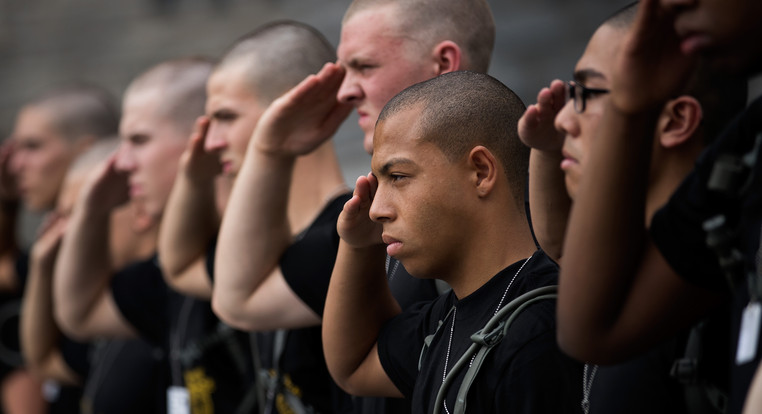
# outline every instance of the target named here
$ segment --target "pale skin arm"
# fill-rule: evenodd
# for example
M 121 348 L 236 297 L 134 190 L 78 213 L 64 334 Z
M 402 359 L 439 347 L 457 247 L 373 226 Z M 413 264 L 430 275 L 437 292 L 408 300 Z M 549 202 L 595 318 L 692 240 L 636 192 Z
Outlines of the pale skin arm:
M 212 303 L 213 308 L 220 318 L 233 326 L 247 330 L 290 329 L 320 324 L 320 318 L 290 289 L 278 266 L 279 258 L 292 242 L 292 232 L 287 215 L 290 188 L 296 157 L 309 153 L 330 138 L 349 113 L 350 108 L 337 102 L 335 97 L 344 75 L 343 69 L 337 64 L 328 64 L 316 75 L 312 75 L 270 105 L 260 119 L 247 148 L 247 152 L 231 194 L 223 219 L 217 245 L 215 265 L 215 284 Z
M 170 194 L 160 228 L 158 249 L 160 262 L 165 279 L 172 288 L 182 293 L 204 299 L 211 299 L 212 286 L 206 271 L 205 262 L 207 246 L 219 229 L 219 216 L 215 202 L 215 180 L 221 168 L 216 155 L 204 152 L 204 142 L 210 119 L 202 115 L 197 120 L 186 150 L 182 156 L 177 176 Z
M 762 412 L 762 364 L 757 369 L 756 373 L 748 391 L 746 401 L 745 401 L 743 413 L 746 414 L 754 414 Z
M 65 226 L 65 220 L 59 217 L 50 217 L 45 230 L 32 247 L 28 279 L 22 303 L 22 309 L 20 320 L 21 349 L 27 366 L 36 377 L 43 379 L 53 379 L 64 384 L 78 385 L 82 380 L 66 363 L 59 349 L 61 334 L 53 318 L 52 285 L 53 267 Z
M 326 362 L 331 375 L 338 385 L 350 394 L 357 395 L 399 397 L 403 396 L 385 372 L 380 362 L 377 347 L 377 338 L 383 324 L 401 311 L 389 288 L 384 270 L 385 247 L 382 242 L 380 224 L 372 222 L 369 217 L 369 210 L 377 183 L 375 176 L 358 177 L 353 197 L 345 205 L 338 222 L 338 230 L 342 238 L 328 291 L 324 313 L 322 337 Z
M 538 243 L 548 256 L 559 262 L 571 203 L 564 182 L 564 172 L 559 168 L 563 157 L 561 151 L 563 144 L 563 136 L 554 128 L 554 119 L 565 103 L 566 86 L 561 80 L 554 80 L 548 88 L 544 88 L 538 93 L 537 104 L 528 106 L 518 125 L 520 137 L 523 143 L 531 148 L 529 170 L 529 203 L 533 227 Z
M 613 363 L 642 352 L 681 329 L 689 326 L 712 309 L 724 298 L 720 295 L 688 284 L 671 269 L 649 238 L 644 225 L 646 188 L 655 126 L 660 106 L 682 87 L 681 82 L 691 68 L 693 62 L 680 54 L 670 21 L 657 10 L 655 1 L 643 0 L 636 22 L 617 59 L 612 79 L 612 93 L 599 127 L 571 213 L 564 248 L 558 304 L 558 338 L 560 346 L 573 357 L 595 363 Z
M 81 192 L 68 223 L 66 233 L 63 238 L 55 268 L 55 274 L 53 283 L 54 313 L 59 326 L 66 335 L 79 340 L 89 340 L 99 336 L 112 337 L 136 337 L 136 331 L 123 317 L 116 305 L 109 285 L 112 274 L 112 267 L 109 248 L 109 231 L 111 214 L 114 209 L 127 201 L 127 177 L 114 169 L 114 155 L 88 180 Z

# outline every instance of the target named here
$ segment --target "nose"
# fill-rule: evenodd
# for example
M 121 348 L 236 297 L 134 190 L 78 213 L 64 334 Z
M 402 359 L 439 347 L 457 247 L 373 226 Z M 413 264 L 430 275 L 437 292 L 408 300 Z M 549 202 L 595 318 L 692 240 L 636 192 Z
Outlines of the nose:
M 573 100 L 569 99 L 561 110 L 556 116 L 554 123 L 556 129 L 567 136 L 571 136 L 575 137 L 579 135 L 579 124 L 577 121 L 577 114 L 573 107 Z
M 118 171 L 127 172 L 133 172 L 136 168 L 135 155 L 134 157 L 133 151 L 128 144 L 122 143 L 118 148 L 115 160 L 114 166 Z
M 369 210 L 369 216 L 371 220 L 383 224 L 394 220 L 395 216 L 394 213 L 393 204 L 389 198 L 387 193 L 381 185 L 378 186 Z
M 207 152 L 214 152 L 227 147 L 227 141 L 225 137 L 224 128 L 220 123 L 213 120 L 211 120 L 208 128 L 204 144 L 204 150 Z
M 358 104 L 364 97 L 363 91 L 358 82 L 355 75 L 348 70 L 337 93 L 337 100 L 344 104 L 358 105 Z

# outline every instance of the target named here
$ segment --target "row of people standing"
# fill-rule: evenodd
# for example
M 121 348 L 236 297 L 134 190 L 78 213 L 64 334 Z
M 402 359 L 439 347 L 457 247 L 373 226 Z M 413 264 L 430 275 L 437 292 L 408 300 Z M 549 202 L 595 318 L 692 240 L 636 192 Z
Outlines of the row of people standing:
M 634 268 L 667 284 L 670 266 L 631 255 L 654 250 L 636 248 L 648 227 L 663 240 L 693 231 L 693 223 L 665 231 L 688 208 L 680 205 L 652 217 L 691 168 L 707 141 L 745 102 L 744 80 L 716 82 L 716 74 L 679 65 L 682 82 L 641 100 L 624 69 L 640 58 L 634 45 L 651 40 L 645 33 L 655 27 L 674 37 L 670 22 L 684 10 L 704 10 L 705 3 L 674 9 L 648 1 L 615 14 L 594 34 L 570 84 L 553 82 L 528 109 L 508 88 L 485 74 L 494 40 L 494 24 L 486 2 L 395 3 L 357 0 L 345 14 L 336 65 L 329 44 L 311 28 L 291 22 L 268 25 L 237 42 L 217 64 L 198 58 L 165 62 L 139 76 L 124 93 L 120 148 L 85 183 L 65 225 L 53 223 L 45 233 L 63 240 L 55 264 L 44 251 L 48 286 L 32 285 L 37 298 L 53 299 L 30 311 L 55 317 L 64 333 L 76 339 L 140 336 L 151 344 L 153 361 L 163 358 L 166 378 L 154 401 L 165 401 L 170 412 L 251 412 L 255 409 L 306 412 L 449 412 L 465 407 L 478 412 L 685 411 L 681 388 L 666 372 L 683 345 L 683 330 L 708 308 L 681 308 L 679 298 L 705 298 L 707 307 L 729 298 L 680 284 L 681 296 L 661 285 L 627 283 Z M 558 311 L 553 300 L 540 301 L 518 316 L 505 340 L 488 356 L 464 399 L 456 385 L 437 395 L 476 331 L 502 307 L 524 293 L 557 283 L 558 261 L 562 269 Z M 354 106 L 358 111 L 366 149 L 373 154 L 372 174 L 358 179 L 352 196 L 343 182 L 329 138 Z M 132 224 L 145 222 L 160 255 L 132 249 L 129 266 L 114 260 L 112 212 L 129 200 L 137 212 Z M 733 413 L 741 410 L 749 378 L 729 385 Z M 523 207 L 527 170 L 533 224 L 541 250 L 537 251 Z M 343 390 L 356 394 L 406 398 L 382 401 L 352 398 L 329 380 L 328 371 Z M 664 383 L 655 400 L 643 385 L 655 378 Z M 642 290 L 652 307 L 621 299 Z M 758 353 L 746 351 L 740 364 L 755 370 Z M 626 208 L 603 210 L 604 201 L 622 203 L 641 197 Z M 452 289 L 440 295 L 434 279 L 445 280 Z M 670 240 L 659 246 L 666 252 L 684 248 Z M 591 363 L 616 363 L 634 357 L 628 364 L 601 368 Z M 698 52 L 702 46 L 687 42 L 683 52 Z M 754 5 L 740 0 L 734 12 Z M 636 388 L 629 384 L 635 371 L 640 379 Z M 654 323 L 675 317 L 681 324 Z M 666 337 L 674 342 L 653 348 Z

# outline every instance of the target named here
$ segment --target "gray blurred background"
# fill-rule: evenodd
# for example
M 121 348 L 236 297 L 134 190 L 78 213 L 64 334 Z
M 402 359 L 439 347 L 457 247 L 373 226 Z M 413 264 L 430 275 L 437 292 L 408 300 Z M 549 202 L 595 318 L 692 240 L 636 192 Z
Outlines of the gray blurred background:
M 102 85 L 119 97 L 132 77 L 160 60 L 192 54 L 218 57 L 226 47 L 243 34 L 268 21 L 287 18 L 305 22 L 322 31 L 335 47 L 338 43 L 341 17 L 351 0 L 0 0 L 0 138 L 9 136 L 17 109 L 22 103 L 50 87 L 73 81 L 86 81 Z M 490 73 L 513 89 L 528 103 L 533 102 L 538 90 L 554 78 L 570 79 L 574 63 L 583 50 L 586 42 L 600 21 L 630 0 L 490 0 L 497 26 L 497 38 Z M 362 136 L 353 114 L 344 124 L 335 141 L 347 182 L 352 186 L 357 175 L 368 172 L 370 158 L 362 149 Z

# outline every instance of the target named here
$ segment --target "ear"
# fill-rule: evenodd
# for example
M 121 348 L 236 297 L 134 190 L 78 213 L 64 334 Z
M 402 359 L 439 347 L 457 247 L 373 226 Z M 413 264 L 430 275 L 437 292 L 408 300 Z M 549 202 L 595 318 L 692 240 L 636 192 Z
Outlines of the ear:
M 470 152 L 468 158 L 468 163 L 473 172 L 473 184 L 480 198 L 485 197 L 492 192 L 497 182 L 498 177 L 500 173 L 499 169 L 499 165 L 494 155 L 485 146 L 476 146 Z
M 694 137 L 701 122 L 703 115 L 702 109 L 700 104 L 694 97 L 683 95 L 668 102 L 663 109 L 660 120 L 658 124 L 659 142 L 665 148 L 672 148 L 685 143 Z
M 462 55 L 460 47 L 454 42 L 449 40 L 446 40 L 439 43 L 434 47 L 433 52 L 434 56 L 435 72 L 437 76 L 446 73 L 460 70 L 461 66 L 461 59 Z

